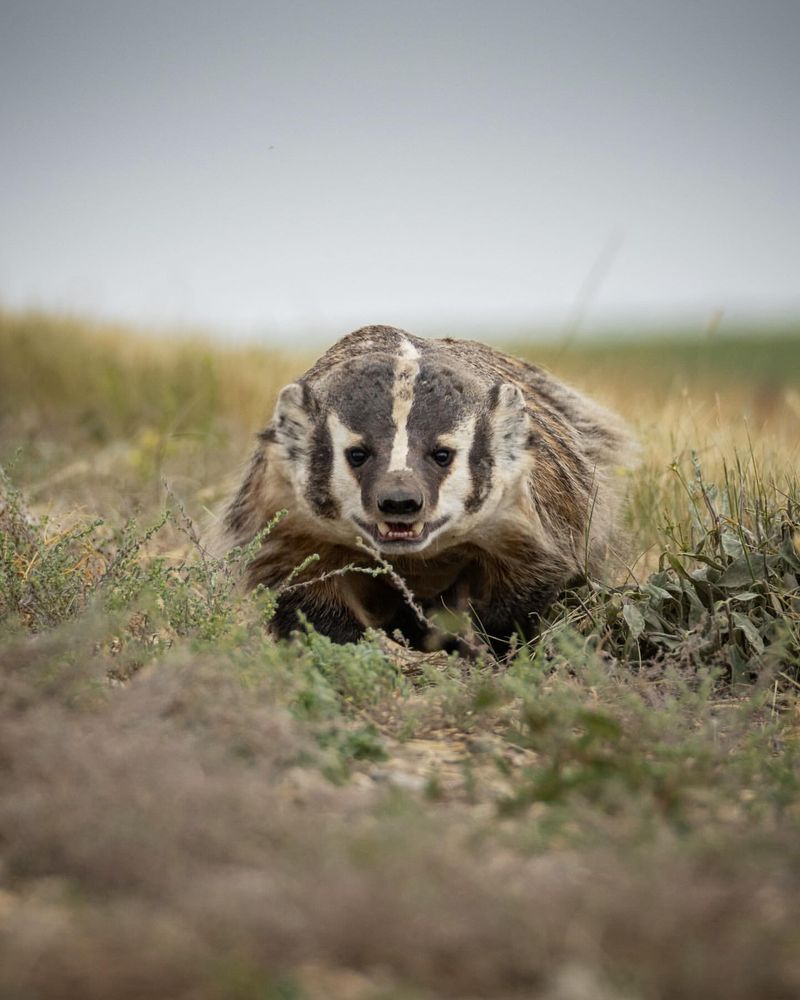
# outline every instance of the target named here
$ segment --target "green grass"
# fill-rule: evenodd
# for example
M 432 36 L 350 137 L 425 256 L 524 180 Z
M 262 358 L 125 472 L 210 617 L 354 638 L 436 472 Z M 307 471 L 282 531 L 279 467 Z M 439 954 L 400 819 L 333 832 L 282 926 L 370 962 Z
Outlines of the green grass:
M 545 365 L 578 371 L 589 368 L 600 382 L 618 377 L 618 373 L 640 372 L 646 375 L 648 387 L 652 390 L 713 381 L 722 386 L 732 382 L 767 390 L 790 384 L 797 386 L 800 357 L 800 325 L 776 329 L 772 327 L 739 329 L 726 334 L 695 336 L 686 333 L 670 336 L 662 333 L 637 339 L 615 338 L 574 343 L 565 347 L 546 345 L 536 349 L 535 355 Z M 524 354 L 534 354 L 529 343 L 522 341 L 513 346 Z
M 800 498 L 796 479 L 798 344 L 788 339 L 758 368 L 759 339 L 576 349 L 551 364 L 621 408 L 643 436 L 643 461 L 630 480 L 629 543 L 614 578 L 567 594 L 552 610 L 540 641 L 505 664 L 406 651 L 376 634 L 356 646 L 335 646 L 309 629 L 283 645 L 267 637 L 276 595 L 241 591 L 247 549 L 217 561 L 201 546 L 202 527 L 280 386 L 305 359 L 151 341 L 40 316 L 5 316 L 0 329 L 0 449 L 9 465 L 0 492 L 0 997 L 412 998 L 440 997 L 785 998 L 800 993 Z

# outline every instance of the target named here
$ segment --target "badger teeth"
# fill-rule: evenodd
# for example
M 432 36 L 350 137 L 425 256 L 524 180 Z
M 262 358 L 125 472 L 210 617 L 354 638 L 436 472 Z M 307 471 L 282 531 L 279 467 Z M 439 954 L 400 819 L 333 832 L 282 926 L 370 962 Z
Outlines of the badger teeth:
M 387 541 L 416 539 L 420 537 L 424 528 L 424 521 L 418 521 L 413 523 L 397 522 L 383 522 L 381 521 L 377 523 L 378 534 L 381 540 Z

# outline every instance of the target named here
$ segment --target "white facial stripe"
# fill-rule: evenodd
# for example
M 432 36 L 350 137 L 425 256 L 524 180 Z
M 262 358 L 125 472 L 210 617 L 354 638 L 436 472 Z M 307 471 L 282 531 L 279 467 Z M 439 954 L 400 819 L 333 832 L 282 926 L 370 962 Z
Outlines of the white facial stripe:
M 414 383 L 419 372 L 419 352 L 409 340 L 402 338 L 399 351 L 400 357 L 395 366 L 395 377 L 393 389 L 393 402 L 392 417 L 395 428 L 395 433 L 389 463 L 388 471 L 404 471 L 408 469 L 409 440 L 408 435 L 408 419 L 413 402 Z
M 402 358 L 408 360 L 418 360 L 420 356 L 419 352 L 412 342 L 405 337 L 403 337 L 400 344 L 399 353 Z
M 462 432 L 462 428 L 466 425 L 462 424 L 455 428 L 453 432 L 446 432 L 438 435 L 436 441 L 437 447 L 446 448 L 453 450 L 459 451 L 464 448 L 465 441 Z M 471 445 L 471 437 L 467 446 Z
M 427 515 L 431 521 L 443 516 L 448 516 L 456 522 L 463 516 L 464 502 L 471 492 L 472 483 L 469 459 L 476 423 L 476 416 L 472 415 L 460 423 L 449 433 L 438 438 L 441 444 L 454 450 L 455 454 L 452 465 L 441 485 L 436 509 Z
M 352 515 L 361 513 L 361 502 L 360 491 L 356 485 L 345 457 L 345 450 L 361 443 L 361 437 L 350 430 L 338 417 L 335 413 L 331 412 L 327 419 L 332 444 L 331 493 L 339 506 L 341 518 L 346 519 Z
M 407 424 L 413 400 L 413 381 L 416 373 L 396 371 L 392 417 L 396 429 L 391 452 L 388 471 L 402 471 L 408 469 L 408 457 L 409 445 Z

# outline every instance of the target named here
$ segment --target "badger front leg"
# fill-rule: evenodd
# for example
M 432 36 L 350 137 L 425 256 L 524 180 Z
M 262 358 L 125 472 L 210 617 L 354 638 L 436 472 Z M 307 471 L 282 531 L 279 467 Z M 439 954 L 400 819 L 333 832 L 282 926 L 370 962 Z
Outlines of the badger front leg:
M 333 595 L 328 593 L 321 594 L 310 587 L 291 591 L 279 597 L 277 610 L 272 622 L 273 630 L 278 638 L 288 638 L 290 634 L 302 628 L 300 616 L 302 614 L 315 630 L 339 644 L 355 642 L 363 636 L 365 627 L 351 608 Z
M 487 640 L 496 656 L 501 657 L 508 651 L 510 638 L 516 634 L 526 641 L 534 640 L 539 633 L 543 616 L 557 595 L 558 588 L 551 585 L 540 586 L 519 590 L 500 590 L 493 593 L 490 600 L 472 607 L 478 631 Z

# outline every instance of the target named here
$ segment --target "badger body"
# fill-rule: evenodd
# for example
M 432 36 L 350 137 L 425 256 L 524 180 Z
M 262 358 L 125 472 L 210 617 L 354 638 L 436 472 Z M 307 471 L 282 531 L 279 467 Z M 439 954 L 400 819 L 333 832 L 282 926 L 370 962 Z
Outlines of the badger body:
M 281 508 L 289 513 L 265 541 L 248 570 L 249 586 L 263 584 L 280 592 L 274 627 L 280 637 L 297 628 L 299 611 L 320 631 L 338 642 L 355 641 L 368 626 L 401 631 L 412 646 L 426 647 L 433 637 L 394 579 L 345 570 L 345 566 L 375 567 L 370 548 L 395 569 L 426 618 L 441 610 L 469 611 L 479 632 L 497 649 L 515 633 L 531 638 L 554 595 L 572 580 L 599 573 L 613 537 L 618 504 L 615 476 L 631 447 L 627 430 L 617 417 L 540 368 L 479 343 L 451 339 L 425 340 L 391 327 L 370 326 L 347 335 L 330 348 L 303 377 L 281 390 L 272 422 L 262 433 L 243 482 L 224 513 L 223 528 L 227 546 L 247 545 Z M 313 554 L 320 558 L 286 587 L 292 570 Z

